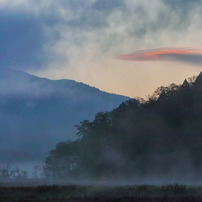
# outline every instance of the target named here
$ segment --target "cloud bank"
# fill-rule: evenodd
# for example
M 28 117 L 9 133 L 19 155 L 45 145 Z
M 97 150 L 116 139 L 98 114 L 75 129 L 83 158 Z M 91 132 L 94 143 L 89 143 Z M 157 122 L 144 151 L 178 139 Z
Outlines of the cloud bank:
M 199 6 L 202 2 L 199 0 L 192 1 L 154 0 L 152 3 L 145 0 L 136 0 L 132 1 L 126 0 L 86 0 L 85 2 L 81 0 L 71 1 L 70 0 L 48 1 L 19 0 L 13 1 L 4 0 L 0 2 L 0 15 L 1 53 L 1 66 L 17 66 L 21 68 L 48 68 L 53 63 L 59 67 L 61 66 L 72 67 L 78 63 L 75 59 L 79 54 L 81 59 L 86 59 L 97 58 L 102 55 L 107 57 L 112 54 L 127 51 L 132 51 L 132 46 L 137 50 L 148 48 L 153 48 L 171 46 L 175 44 L 188 45 L 193 46 L 197 44 L 202 31 L 201 30 L 202 26 L 200 22 L 202 15 L 202 8 Z
M 15 69 L 20 69 L 38 75 L 54 79 L 65 78 L 69 78 L 87 83 L 108 91 L 118 93 L 114 88 L 126 89 L 125 83 L 120 81 L 125 73 L 123 71 L 123 64 L 117 60 L 112 61 L 112 56 L 136 51 L 170 47 L 191 47 L 195 48 L 202 43 L 202 25 L 201 21 L 202 17 L 202 0 L 152 0 L 152 2 L 145 0 L 67 0 L 45 0 L 41 1 L 37 0 L 2 0 L 0 3 L 0 28 L 1 41 L 0 54 L 0 67 L 11 67 Z M 175 54 L 169 59 L 176 61 L 180 60 L 192 65 L 201 63 L 201 58 L 196 55 L 179 55 Z M 138 73 L 128 69 L 128 74 L 126 80 L 132 82 L 141 77 Z M 137 75 L 137 78 L 130 78 L 130 75 Z M 182 77 L 192 74 L 191 72 L 182 75 Z M 157 71 L 154 67 L 154 75 Z M 168 54 L 163 56 L 167 58 Z

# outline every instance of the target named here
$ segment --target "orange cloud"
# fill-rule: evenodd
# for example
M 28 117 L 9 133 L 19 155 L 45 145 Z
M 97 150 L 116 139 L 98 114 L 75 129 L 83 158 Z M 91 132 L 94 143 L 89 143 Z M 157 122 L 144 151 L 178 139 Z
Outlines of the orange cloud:
M 193 63 L 198 63 L 202 64 L 202 50 L 198 49 L 155 49 L 151 50 L 148 50 L 138 51 L 131 54 L 123 55 L 116 56 L 117 59 L 135 61 L 144 61 L 167 60 L 178 60 Z

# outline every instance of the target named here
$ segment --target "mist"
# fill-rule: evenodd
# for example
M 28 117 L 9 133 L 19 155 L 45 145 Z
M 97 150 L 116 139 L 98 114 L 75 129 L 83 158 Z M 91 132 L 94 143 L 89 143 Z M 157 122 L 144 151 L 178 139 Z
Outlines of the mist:
M 141 196 L 141 191 L 150 190 L 146 185 L 162 185 L 162 190 L 156 192 L 158 197 L 166 184 L 174 184 L 174 197 L 177 192 L 184 193 L 188 190 L 183 184 L 190 186 L 202 186 L 201 180 L 202 174 L 201 150 L 202 138 L 201 131 L 202 111 L 202 75 L 201 71 L 202 59 L 202 0 L 154 0 L 150 2 L 146 0 L 60 0 L 56 1 L 24 0 L 1 0 L 0 5 L 0 124 L 0 202 L 1 200 L 2 186 L 34 186 L 59 184 L 50 188 L 57 191 L 64 188 L 68 184 L 73 184 L 70 190 L 85 190 L 77 193 L 81 198 L 87 200 L 88 186 L 95 185 L 90 188 L 98 186 L 123 186 L 141 186 L 137 196 Z M 39 197 L 45 198 L 43 187 L 38 188 Z
M 189 59 L 183 58 L 184 64 L 176 62 L 178 58 L 171 58 L 175 63 L 168 61 L 164 61 L 164 63 L 137 63 L 131 64 L 117 61 L 111 57 L 141 50 L 153 49 L 158 48 L 177 47 L 182 48 L 187 47 L 195 49 L 200 48 L 201 38 L 201 7 L 198 5 L 200 1 L 186 1 L 182 3 L 176 3 L 172 1 L 154 0 L 151 4 L 146 1 L 135 0 L 135 1 L 103 1 L 98 0 L 78 1 L 75 4 L 70 1 L 57 1 L 41 2 L 29 0 L 19 0 L 9 3 L 5 0 L 0 3 L 2 19 L 2 25 L 5 29 L 1 31 L 2 39 L 2 48 L 7 47 L 8 51 L 2 51 L 3 57 L 1 67 L 8 67 L 22 70 L 38 76 L 53 79 L 71 79 L 97 87 L 102 90 L 112 93 L 121 94 L 131 97 L 139 96 L 144 97 L 153 92 L 159 85 L 168 85 L 172 82 L 179 83 L 185 78 L 198 74 L 201 71 L 195 67 L 197 63 L 199 67 L 200 59 L 193 57 Z M 152 75 L 143 82 L 141 78 L 145 77 L 147 74 Z M 152 71 L 148 70 L 152 66 Z

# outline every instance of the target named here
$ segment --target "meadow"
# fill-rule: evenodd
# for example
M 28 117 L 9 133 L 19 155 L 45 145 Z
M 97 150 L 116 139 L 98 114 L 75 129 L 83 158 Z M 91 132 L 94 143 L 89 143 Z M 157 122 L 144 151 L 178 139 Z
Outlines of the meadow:
M 90 185 L 86 186 L 82 185 L 54 185 L 32 186 L 21 186 L 23 185 L 13 187 L 1 184 L 0 191 L 0 201 L 3 202 L 19 201 L 20 202 L 36 202 L 41 201 L 58 202 L 62 201 L 75 202 L 132 202 L 191 202 L 197 202 L 202 201 L 202 187 L 198 186 L 199 187 L 181 185 L 177 184 L 161 186 L 142 185 L 126 186 L 117 186 L 95 185 Z

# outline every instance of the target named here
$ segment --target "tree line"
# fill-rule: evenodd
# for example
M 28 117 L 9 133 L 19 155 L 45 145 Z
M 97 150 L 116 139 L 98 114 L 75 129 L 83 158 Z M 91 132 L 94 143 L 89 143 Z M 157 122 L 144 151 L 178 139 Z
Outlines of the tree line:
M 78 138 L 77 140 L 58 143 L 55 149 L 51 150 L 45 162 L 44 172 L 47 177 L 59 178 L 63 179 L 68 178 L 83 178 L 93 177 L 97 179 L 104 178 L 113 178 L 118 176 L 125 177 L 140 176 L 138 177 L 155 176 L 153 177 L 177 176 L 182 178 L 191 176 L 196 178 L 202 174 L 202 162 L 201 158 L 202 154 L 202 83 L 202 73 L 197 77 L 193 77 L 184 81 L 182 85 L 172 84 L 166 87 L 159 87 L 147 100 L 141 99 L 131 99 L 123 103 L 117 108 L 109 112 L 100 112 L 96 114 L 93 121 L 85 120 L 76 125 Z

